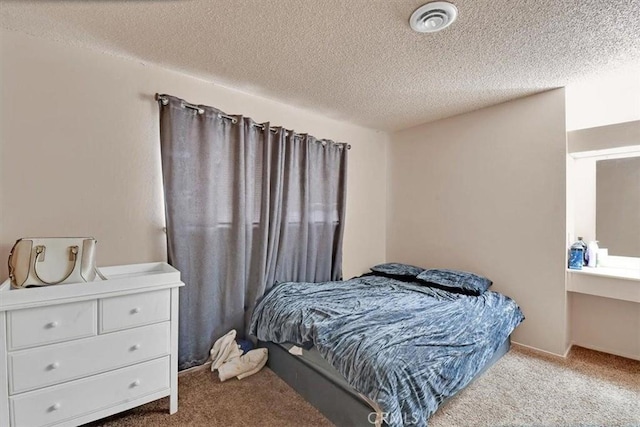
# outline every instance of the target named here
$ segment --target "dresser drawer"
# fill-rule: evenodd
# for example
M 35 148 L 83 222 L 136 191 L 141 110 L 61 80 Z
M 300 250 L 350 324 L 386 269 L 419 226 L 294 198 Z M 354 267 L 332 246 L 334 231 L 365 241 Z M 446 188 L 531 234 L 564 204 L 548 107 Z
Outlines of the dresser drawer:
M 76 417 L 130 401 L 152 393 L 161 391 L 169 388 L 169 356 L 151 361 L 87 378 L 15 396 L 10 398 L 12 424 L 16 426 L 35 427 L 46 426 L 70 420 Z
M 9 353 L 10 395 L 39 388 L 134 364 L 166 355 L 170 353 L 170 326 L 168 321 L 152 325 L 44 347 Z
M 11 311 L 8 315 L 8 333 L 9 349 L 14 350 L 92 336 L 96 335 L 97 323 L 97 304 L 95 300 Z
M 105 333 L 140 326 L 170 320 L 170 290 L 164 290 L 123 296 L 104 299 L 100 299 L 100 333 Z

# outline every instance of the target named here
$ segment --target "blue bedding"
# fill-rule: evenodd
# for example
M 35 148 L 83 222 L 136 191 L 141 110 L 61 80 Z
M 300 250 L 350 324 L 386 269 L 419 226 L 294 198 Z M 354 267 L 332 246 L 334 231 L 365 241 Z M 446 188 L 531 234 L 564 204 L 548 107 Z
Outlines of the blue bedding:
M 289 342 L 302 346 L 315 346 L 322 356 L 343 375 L 351 386 L 377 403 L 385 415 L 385 420 L 390 426 L 425 425 L 443 400 L 455 394 L 467 385 L 524 318 L 516 302 L 501 294 L 488 291 L 479 296 L 468 296 L 426 286 L 422 284 L 373 275 L 368 275 L 346 281 L 319 283 L 286 282 L 276 285 L 259 303 L 253 313 L 250 332 L 260 340 L 281 343 Z

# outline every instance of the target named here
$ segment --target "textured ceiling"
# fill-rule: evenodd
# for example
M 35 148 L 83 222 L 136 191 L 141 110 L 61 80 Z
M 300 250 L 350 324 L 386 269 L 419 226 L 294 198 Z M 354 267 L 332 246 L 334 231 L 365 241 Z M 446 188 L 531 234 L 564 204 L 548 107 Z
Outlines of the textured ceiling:
M 640 0 L 453 0 L 459 10 L 459 20 L 441 33 L 419 34 L 411 31 L 407 20 L 414 9 L 428 0 L 299 0 L 65 1 L 15 1 L 0 1 L 0 27 L 138 59 L 182 71 L 235 88 L 313 110 L 335 118 L 385 130 L 395 130 L 487 106 L 551 88 L 563 86 L 603 70 L 640 62 Z

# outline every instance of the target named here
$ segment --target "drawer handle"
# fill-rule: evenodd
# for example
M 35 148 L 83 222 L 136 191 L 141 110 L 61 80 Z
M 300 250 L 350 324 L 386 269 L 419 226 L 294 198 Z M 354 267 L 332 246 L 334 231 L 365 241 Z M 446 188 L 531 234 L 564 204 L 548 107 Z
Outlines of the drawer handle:
M 132 346 L 131 349 L 133 351 L 139 350 L 141 347 L 141 345 L 140 344 L 136 344 Z
M 59 326 L 59 322 L 57 321 L 53 321 L 48 323 L 47 322 L 46 327 L 47 329 L 51 329 L 55 328 Z
M 48 370 L 54 370 L 59 368 L 60 366 L 59 362 L 54 362 L 47 366 Z
M 140 386 L 141 382 L 138 378 L 137 380 L 136 380 L 131 384 L 131 388 L 134 388 Z
M 141 308 L 137 307 L 136 307 L 131 310 L 131 314 L 137 314 L 141 312 Z
M 56 403 L 51 406 L 50 405 L 49 411 L 56 411 L 60 409 L 61 408 L 61 404 L 60 403 Z

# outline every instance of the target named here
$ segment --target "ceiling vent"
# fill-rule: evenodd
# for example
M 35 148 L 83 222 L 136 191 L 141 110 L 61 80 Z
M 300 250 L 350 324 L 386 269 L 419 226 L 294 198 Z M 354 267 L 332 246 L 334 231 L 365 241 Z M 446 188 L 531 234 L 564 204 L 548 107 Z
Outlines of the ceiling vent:
M 410 24 L 412 29 L 422 33 L 439 31 L 449 26 L 456 20 L 458 12 L 456 6 L 448 2 L 432 2 L 422 6 L 414 11 L 410 18 Z

